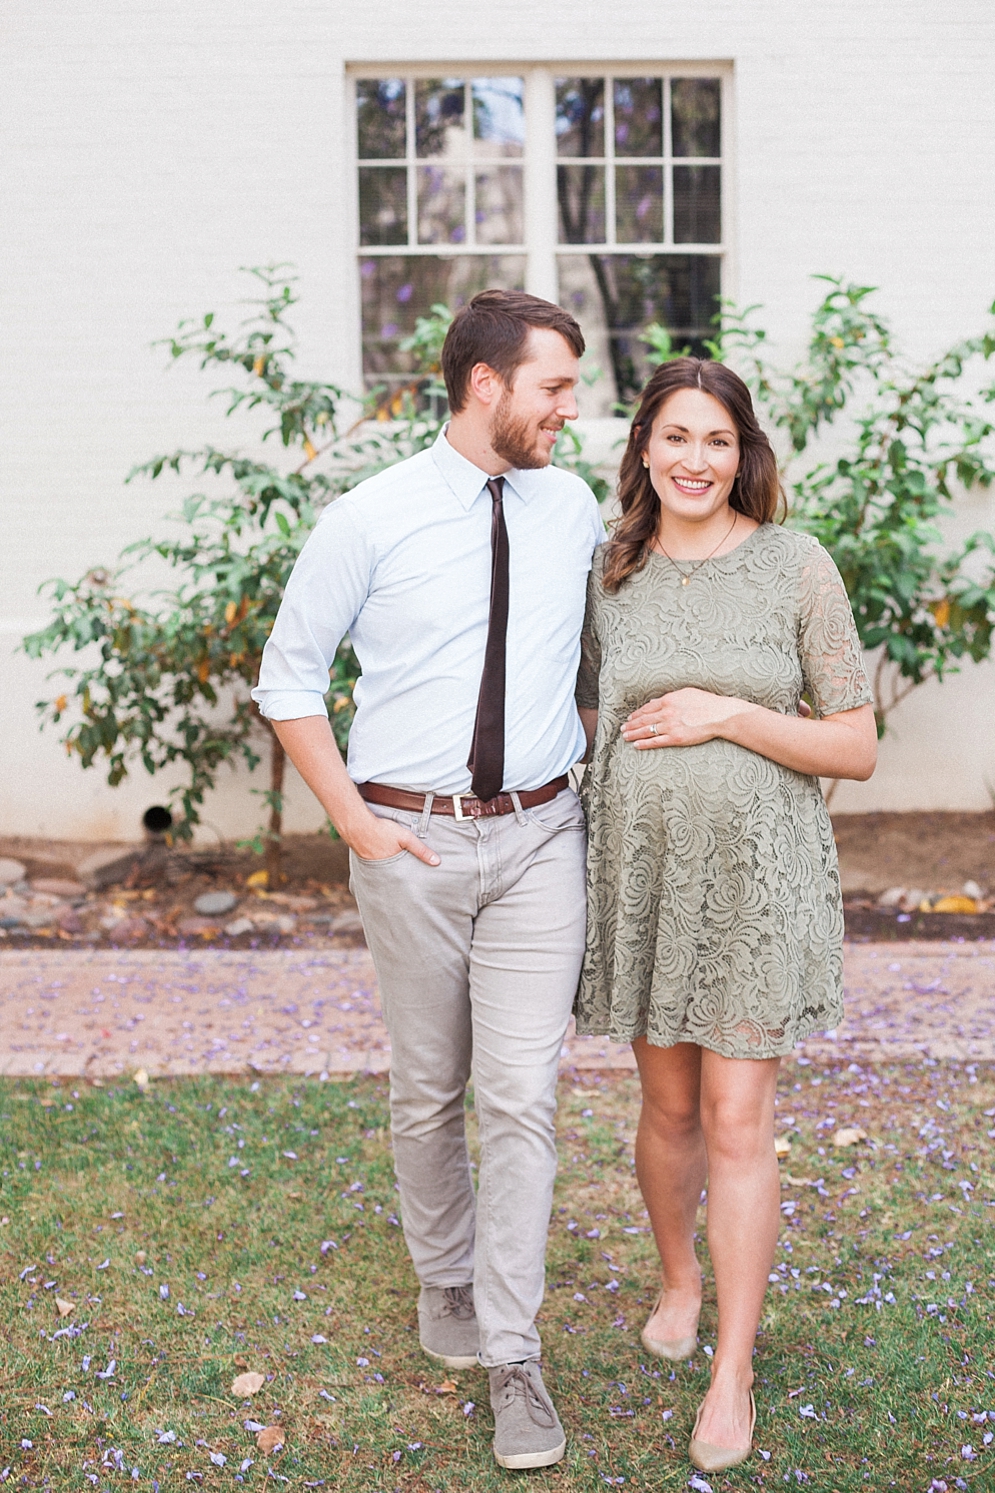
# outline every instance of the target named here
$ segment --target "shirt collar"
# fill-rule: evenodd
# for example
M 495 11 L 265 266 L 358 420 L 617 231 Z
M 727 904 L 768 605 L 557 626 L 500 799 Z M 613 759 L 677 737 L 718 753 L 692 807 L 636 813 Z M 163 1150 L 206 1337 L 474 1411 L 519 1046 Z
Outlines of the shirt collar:
M 468 511 L 484 490 L 487 479 L 487 473 L 464 457 L 449 443 L 446 434 L 448 422 L 440 432 L 432 448 L 433 459 L 441 475 L 463 508 Z M 527 504 L 536 493 L 544 469 L 527 470 L 511 469 L 503 474 L 506 485 Z

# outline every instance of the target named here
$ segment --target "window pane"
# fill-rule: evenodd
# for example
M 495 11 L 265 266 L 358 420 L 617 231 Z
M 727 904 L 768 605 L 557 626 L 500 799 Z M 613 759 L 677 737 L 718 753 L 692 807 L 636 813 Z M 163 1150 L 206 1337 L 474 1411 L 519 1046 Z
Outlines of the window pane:
M 604 131 L 604 79 L 571 78 L 556 81 L 556 130 L 558 155 L 568 157 L 603 157 L 605 152 Z
M 418 80 L 415 84 L 415 114 L 416 152 L 419 157 L 453 156 L 461 158 L 466 154 L 463 83 L 458 79 L 441 80 Z
M 423 244 L 442 243 L 464 243 L 466 239 L 465 214 L 465 175 L 462 169 L 454 170 L 439 166 L 417 168 L 418 224 L 418 242 Z
M 357 79 L 357 113 L 359 158 L 364 159 L 403 158 L 406 152 L 405 83 L 400 79 L 373 80 Z
M 712 319 L 719 309 L 720 263 L 717 255 L 639 255 L 561 254 L 558 258 L 560 303 L 576 315 L 582 326 L 593 365 L 603 374 L 592 389 L 579 391 L 585 416 L 613 414 L 615 403 L 631 403 L 652 371 L 646 359 L 647 347 L 639 341 L 639 334 L 650 322 L 658 322 L 669 328 L 676 351 L 686 347 L 702 355 L 704 339 L 713 333 Z
M 524 239 L 522 169 L 516 166 L 497 166 L 475 173 L 475 230 L 477 244 L 521 244 Z
M 443 258 L 399 255 L 360 259 L 364 379 L 367 388 L 385 387 L 384 408 L 400 390 L 407 389 L 417 395 L 419 388 L 417 380 L 412 380 L 413 356 L 399 350 L 399 344 L 414 332 L 417 317 L 429 314 L 433 304 L 443 303 L 455 311 L 475 293 L 489 287 L 524 289 L 525 256 L 462 255 Z
M 407 243 L 406 167 L 360 167 L 359 174 L 360 243 L 364 245 L 387 245 Z
M 589 165 L 559 165 L 557 169 L 557 187 L 560 215 L 559 241 L 569 243 L 605 243 L 605 167 Z
M 473 79 L 471 87 L 475 152 L 478 156 L 522 156 L 524 143 L 524 84 L 521 78 L 499 77 L 492 79 Z
M 662 242 L 664 237 L 663 226 L 663 169 L 658 166 L 617 166 L 616 171 L 616 238 L 619 243 Z
M 721 168 L 716 166 L 674 166 L 673 171 L 674 197 L 674 243 L 719 243 L 721 239 L 720 178 Z
M 663 156 L 662 80 L 658 78 L 646 79 L 618 79 L 614 81 L 615 149 L 617 156 Z
M 672 143 L 674 157 L 721 156 L 720 126 L 721 84 L 719 79 L 694 79 L 674 79 L 671 86 L 672 110 Z

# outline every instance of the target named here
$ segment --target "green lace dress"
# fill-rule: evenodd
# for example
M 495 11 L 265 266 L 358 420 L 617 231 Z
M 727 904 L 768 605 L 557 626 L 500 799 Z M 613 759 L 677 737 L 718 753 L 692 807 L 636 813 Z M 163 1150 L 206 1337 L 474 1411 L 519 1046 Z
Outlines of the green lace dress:
M 834 1028 L 842 1017 L 842 905 L 834 836 L 818 781 L 723 739 L 689 747 L 637 751 L 619 735 L 630 711 L 662 693 L 690 686 L 744 699 L 793 715 L 805 690 L 820 716 L 850 710 L 872 701 L 849 601 L 832 558 L 812 537 L 766 523 L 732 551 L 696 567 L 654 554 L 613 596 L 601 587 L 604 550 L 598 553 L 590 580 L 577 704 L 599 711 L 596 741 L 582 792 L 589 828 L 589 901 L 587 950 L 576 1007 L 577 1031 L 626 1042 L 644 1034 L 653 1045 L 693 1042 L 725 1056 L 761 1058 L 786 1054 L 807 1033 Z

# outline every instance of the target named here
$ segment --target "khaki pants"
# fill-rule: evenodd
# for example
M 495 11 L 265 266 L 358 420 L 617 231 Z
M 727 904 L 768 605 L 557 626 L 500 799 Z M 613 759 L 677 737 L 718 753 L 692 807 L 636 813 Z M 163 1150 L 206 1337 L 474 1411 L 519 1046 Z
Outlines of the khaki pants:
M 548 804 L 508 816 L 464 821 L 369 806 L 420 834 L 442 859 L 438 867 L 429 867 L 406 852 L 378 862 L 351 855 L 351 880 L 376 968 L 382 1008 L 392 1047 L 390 1086 L 392 1133 L 405 1236 L 419 1280 L 426 1287 L 473 1284 L 480 1331 L 480 1360 L 487 1367 L 537 1356 L 541 1346 L 534 1320 L 543 1296 L 545 1251 L 556 1162 L 554 1122 L 558 1060 L 578 981 L 585 934 L 585 826 L 577 796 L 567 788 Z M 481 1144 L 479 1190 L 475 1200 L 464 1131 L 464 1093 L 472 1071 Z

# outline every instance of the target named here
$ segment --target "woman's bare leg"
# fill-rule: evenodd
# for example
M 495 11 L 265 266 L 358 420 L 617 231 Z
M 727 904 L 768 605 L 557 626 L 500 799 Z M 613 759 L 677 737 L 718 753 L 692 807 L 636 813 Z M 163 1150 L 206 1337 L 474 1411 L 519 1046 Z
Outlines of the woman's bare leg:
M 637 1177 L 650 1217 L 661 1261 L 663 1294 L 647 1328 L 650 1337 L 672 1342 L 694 1334 L 701 1303 L 701 1274 L 694 1247 L 695 1220 L 706 1172 L 705 1144 L 699 1117 L 700 1097 L 701 1048 L 686 1042 L 669 1047 L 652 1046 L 642 1037 L 633 1043 L 642 1085 L 642 1102 L 635 1147 Z
M 711 1373 L 711 1385 L 703 1404 L 697 1438 L 714 1445 L 738 1449 L 749 1443 L 749 1392 L 753 1382 L 752 1354 L 778 1235 L 780 1188 L 773 1136 L 774 1106 L 779 1059 L 729 1059 L 703 1049 L 701 1061 L 701 1118 L 708 1158 L 708 1243 L 716 1281 L 718 1308 L 718 1337 Z

